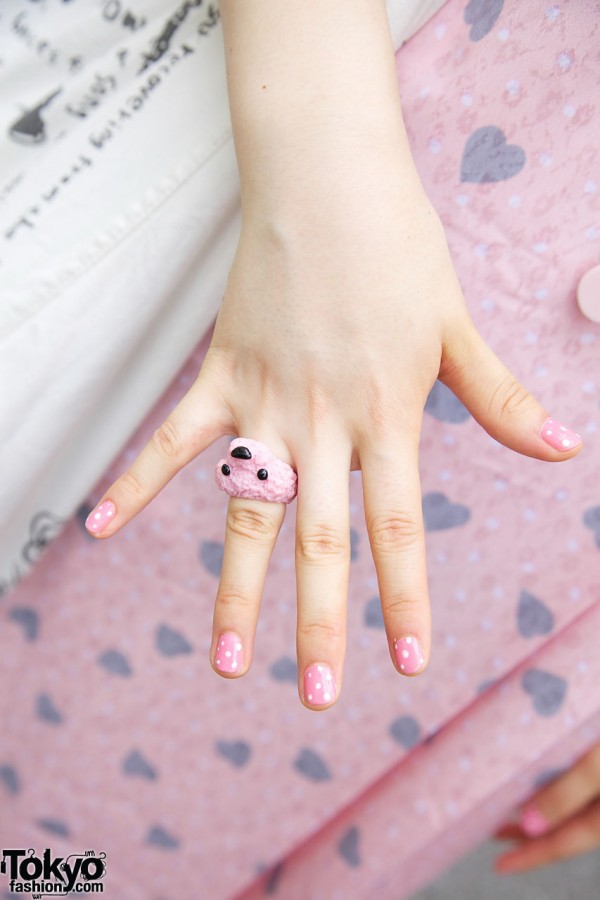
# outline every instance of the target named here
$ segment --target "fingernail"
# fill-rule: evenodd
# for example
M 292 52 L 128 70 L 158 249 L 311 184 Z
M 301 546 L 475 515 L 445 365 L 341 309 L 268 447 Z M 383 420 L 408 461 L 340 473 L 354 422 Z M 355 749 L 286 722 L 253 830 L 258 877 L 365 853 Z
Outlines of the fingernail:
M 218 640 L 215 661 L 215 665 L 219 670 L 231 673 L 243 668 L 243 650 L 242 643 L 238 635 L 235 632 L 229 631 L 221 634 Z
M 542 425 L 539 432 L 539 436 L 548 444 L 558 451 L 567 451 L 575 447 L 581 443 L 582 439 L 580 435 L 574 431 L 570 430 L 555 419 L 548 417 Z
M 394 641 L 395 654 L 397 663 L 401 671 L 405 674 L 414 674 L 424 666 L 425 662 L 421 646 L 417 638 L 412 636 L 408 636 Z
M 85 526 L 87 530 L 93 533 L 100 533 L 115 515 L 116 508 L 114 502 L 107 500 L 97 506 L 88 516 L 85 522 Z
M 335 699 L 337 691 L 332 671 L 329 666 L 322 664 L 314 664 L 307 667 L 304 674 L 304 696 L 307 702 L 316 706 L 321 706 L 329 703 Z
M 519 821 L 519 826 L 527 835 L 532 837 L 541 835 L 548 830 L 550 823 L 541 811 L 537 807 L 529 806 L 522 811 Z

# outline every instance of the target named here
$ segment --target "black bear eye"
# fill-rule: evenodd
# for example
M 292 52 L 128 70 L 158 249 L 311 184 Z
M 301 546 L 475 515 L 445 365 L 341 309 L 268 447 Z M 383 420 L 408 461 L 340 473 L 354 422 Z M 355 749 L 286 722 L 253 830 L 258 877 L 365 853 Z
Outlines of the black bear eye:
M 268 472 L 266 469 L 262 468 L 257 471 L 257 475 L 258 479 L 262 480 L 266 480 L 268 477 Z
M 230 474 L 230 468 L 227 464 L 223 464 L 221 468 L 222 475 L 226 475 L 226 476 Z

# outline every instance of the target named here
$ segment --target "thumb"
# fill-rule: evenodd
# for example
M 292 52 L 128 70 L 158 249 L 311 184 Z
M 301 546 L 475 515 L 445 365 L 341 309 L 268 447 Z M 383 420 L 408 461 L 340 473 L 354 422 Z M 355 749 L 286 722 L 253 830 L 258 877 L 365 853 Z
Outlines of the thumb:
M 452 390 L 483 428 L 495 439 L 510 449 L 527 456 L 553 462 L 571 458 L 579 452 L 583 444 L 581 436 L 555 418 L 527 391 L 487 344 L 472 322 L 467 320 L 464 328 L 454 333 L 450 342 L 444 345 L 439 380 Z

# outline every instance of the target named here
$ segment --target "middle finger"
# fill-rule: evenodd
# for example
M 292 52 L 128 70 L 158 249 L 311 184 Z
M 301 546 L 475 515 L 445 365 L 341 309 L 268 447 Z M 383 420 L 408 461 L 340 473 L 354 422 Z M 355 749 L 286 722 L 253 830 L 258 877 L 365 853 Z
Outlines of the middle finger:
M 299 692 L 303 703 L 309 707 L 322 709 L 334 703 L 339 698 L 346 639 L 346 616 L 351 550 L 350 544 L 349 477 L 352 448 L 350 441 L 341 436 L 331 436 L 310 448 L 310 455 L 298 460 L 298 490 L 296 532 L 296 575 L 298 606 L 297 633 L 298 670 L 304 674 Z

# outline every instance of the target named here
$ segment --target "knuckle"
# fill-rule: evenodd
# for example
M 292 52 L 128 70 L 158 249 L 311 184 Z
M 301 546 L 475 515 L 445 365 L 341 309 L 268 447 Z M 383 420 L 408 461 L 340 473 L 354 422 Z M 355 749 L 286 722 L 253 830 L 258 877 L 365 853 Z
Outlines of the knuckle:
M 152 443 L 158 451 L 160 455 L 170 457 L 177 457 L 181 452 L 183 448 L 183 444 L 178 431 L 171 421 L 167 419 L 154 432 L 152 436 Z
M 298 636 L 311 640 L 314 638 L 328 642 L 333 639 L 338 640 L 343 639 L 345 632 L 343 624 L 333 620 L 319 619 L 306 622 L 299 623 L 297 628 Z
M 385 617 L 389 614 L 396 615 L 400 618 L 414 616 L 420 606 L 420 602 L 415 599 L 404 596 L 397 596 L 387 599 L 381 599 L 382 610 Z
M 296 548 L 297 561 L 308 563 L 314 563 L 333 559 L 343 561 L 350 558 L 351 549 L 350 547 L 349 532 L 347 537 L 342 537 L 336 529 L 323 525 L 318 525 L 298 533 Z
M 389 433 L 390 415 L 389 411 L 391 405 L 388 399 L 387 393 L 382 387 L 381 383 L 374 375 L 366 379 L 363 387 L 364 395 L 364 400 L 367 412 L 367 419 L 371 436 L 375 441 L 379 442 L 385 434 Z
M 507 375 L 500 383 L 496 389 L 492 398 L 492 407 L 496 398 L 501 399 L 500 412 L 500 416 L 511 416 L 516 413 L 522 405 L 528 401 L 529 395 L 528 391 L 511 375 Z
M 277 530 L 275 522 L 268 512 L 248 507 L 237 505 L 228 509 L 226 520 L 226 530 L 234 535 L 257 540 L 275 538 Z
M 147 493 L 147 488 L 134 469 L 130 469 L 122 475 L 120 481 L 121 485 L 127 494 L 138 497 L 143 496 Z
M 254 608 L 255 604 L 253 598 L 238 591 L 235 587 L 229 586 L 220 586 L 216 600 L 216 604 L 222 609 L 231 609 L 235 611 L 250 607 Z
M 385 514 L 373 518 L 369 525 L 369 533 L 373 549 L 377 552 L 395 551 L 412 547 L 419 543 L 422 533 L 421 525 L 415 516 L 407 512 Z

